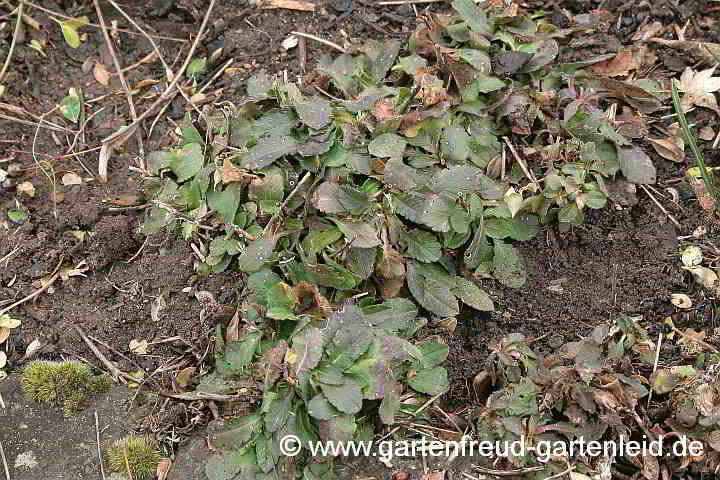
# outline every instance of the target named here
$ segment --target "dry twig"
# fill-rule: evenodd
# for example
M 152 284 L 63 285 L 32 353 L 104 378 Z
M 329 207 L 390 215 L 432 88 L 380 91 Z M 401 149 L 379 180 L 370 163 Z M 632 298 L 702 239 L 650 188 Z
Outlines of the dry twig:
M 92 352 L 111 374 L 115 380 L 124 379 L 133 382 L 137 382 L 138 379 L 122 371 L 101 352 L 99 350 L 92 342 L 81 328 L 77 324 L 74 328 Z
M 22 22 L 24 7 L 24 0 L 21 0 L 17 9 L 17 19 L 11 43 L 8 53 L 2 68 L 0 71 L 0 80 L 1 82 L 9 66 L 18 38 L 20 34 L 20 30 Z
M 318 42 L 335 49 L 343 53 L 347 53 L 347 51 L 342 47 L 330 41 L 321 38 L 314 35 L 296 31 L 292 31 L 291 34 L 317 41 Z

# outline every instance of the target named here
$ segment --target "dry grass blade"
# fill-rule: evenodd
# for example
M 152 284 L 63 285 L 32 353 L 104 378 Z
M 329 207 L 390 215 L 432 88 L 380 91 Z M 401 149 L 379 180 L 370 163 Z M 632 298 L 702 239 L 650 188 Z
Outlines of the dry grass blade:
M 11 479 L 7 462 L 6 458 L 2 444 L 2 442 L 0 442 L 0 456 L 2 459 L 6 480 L 11 480 Z
M 544 467 L 530 467 L 512 470 L 499 470 L 486 468 L 475 465 L 472 467 L 479 472 L 485 474 L 500 476 L 515 476 L 524 474 L 529 473 L 540 472 L 544 470 Z
M 400 5 L 411 4 L 409 5 L 418 4 L 439 3 L 444 0 L 394 0 L 392 1 L 388 1 L 378 2 L 377 5 Z
M 22 22 L 24 7 L 24 0 L 20 0 L 20 3 L 17 9 L 17 19 L 11 43 L 8 53 L 2 68 L 0 71 L 0 82 L 1 82 L 10 64 L 17 41 L 20 34 L 20 30 Z
M 107 476 L 105 475 L 103 458 L 101 448 L 100 438 L 99 421 L 97 410 L 95 410 L 94 414 L 96 434 L 96 440 L 98 459 L 99 460 L 102 479 L 105 480 Z

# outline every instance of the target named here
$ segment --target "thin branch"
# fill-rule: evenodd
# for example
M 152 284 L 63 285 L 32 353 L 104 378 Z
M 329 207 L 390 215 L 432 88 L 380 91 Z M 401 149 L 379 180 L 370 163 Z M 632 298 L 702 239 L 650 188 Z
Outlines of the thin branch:
M 92 352 L 111 374 L 116 380 L 123 379 L 133 382 L 138 382 L 138 379 L 122 371 L 101 352 L 99 350 L 92 342 L 81 328 L 77 324 L 74 328 Z
M 20 0 L 19 7 L 18 5 L 17 19 L 15 27 L 11 44 L 6 58 L 4 64 L 0 73 L 0 80 L 1 82 L 9 66 L 18 38 L 20 34 L 20 30 L 22 22 L 24 6 L 24 0 Z

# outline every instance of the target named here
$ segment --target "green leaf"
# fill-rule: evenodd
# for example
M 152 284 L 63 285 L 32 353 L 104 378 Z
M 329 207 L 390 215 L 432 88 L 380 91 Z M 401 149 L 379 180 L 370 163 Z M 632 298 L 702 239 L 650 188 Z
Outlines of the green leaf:
M 452 292 L 464 303 L 479 311 L 494 311 L 494 305 L 492 300 L 487 293 L 472 282 L 464 279 L 457 279 L 457 286 Z
M 333 219 L 342 233 L 343 233 L 347 241 L 352 247 L 361 248 L 371 248 L 380 245 L 380 240 L 376 228 L 372 223 L 355 221 L 342 221 Z
M 477 89 L 478 92 L 483 93 L 489 93 L 504 88 L 506 85 L 506 83 L 497 77 L 493 76 L 483 75 L 477 75 L 475 80 L 472 86 Z
M 488 20 L 484 10 L 479 7 L 471 0 L 454 0 L 452 4 L 453 8 L 464 21 L 470 26 L 472 30 L 481 35 L 489 38 L 492 33 L 492 28 Z
M 464 163 L 470 154 L 470 142 L 471 138 L 464 128 L 458 125 L 452 125 L 444 130 L 440 146 L 442 154 L 451 162 L 457 164 Z M 465 177 L 461 177 L 465 182 L 469 181 L 464 179 L 470 175 L 466 175 Z M 444 170 L 441 175 L 448 171 Z
M 260 138 L 257 142 L 241 160 L 241 165 L 245 168 L 252 170 L 261 170 L 270 165 L 278 159 L 282 157 L 296 152 L 298 147 L 297 140 L 291 136 L 271 136 L 269 137 Z
M 29 218 L 28 213 L 20 210 L 8 210 L 7 215 L 9 220 L 15 223 L 21 224 L 26 222 Z
M 311 199 L 313 206 L 319 210 L 326 213 L 349 213 L 353 215 L 362 215 L 370 206 L 370 199 L 367 193 L 357 189 L 348 185 L 341 185 L 331 182 L 325 182 L 317 187 L 313 193 Z
M 21 325 L 21 321 L 17 319 L 12 318 L 9 314 L 2 314 L 0 317 L 0 328 L 4 328 L 11 329 L 19 327 Z
M 407 266 L 407 278 L 408 288 L 417 302 L 425 309 L 441 317 L 448 317 L 457 315 L 459 312 L 459 306 L 457 300 L 448 285 L 443 282 L 433 278 L 427 278 L 420 273 L 415 262 L 409 262 Z
M 242 188 L 240 184 L 236 183 L 228 184 L 223 191 L 211 191 L 207 192 L 207 196 L 208 206 L 222 217 L 225 223 L 233 223 L 237 210 L 239 206 L 242 194 Z
M 426 225 L 435 231 L 442 232 L 446 232 L 450 231 L 450 220 L 451 216 L 456 209 L 454 202 L 449 199 L 439 195 L 433 194 L 428 194 L 426 198 L 423 211 L 418 221 Z
M 526 241 L 535 237 L 540 230 L 537 216 L 525 213 L 516 215 L 514 218 L 494 218 L 488 219 L 485 223 L 485 233 L 488 237 L 496 239 L 503 239 L 509 237 L 515 240 L 522 241 Z
M 273 235 L 263 236 L 251 242 L 248 246 L 246 251 L 238 259 L 238 266 L 242 271 L 250 273 L 260 270 L 264 264 L 270 260 L 277 241 L 277 237 Z
M 558 215 L 558 221 L 564 223 L 581 224 L 584 218 L 584 216 L 582 212 L 575 203 L 570 203 L 565 205 L 559 210 Z
M 410 257 L 425 263 L 430 263 L 438 261 L 441 255 L 441 246 L 435 235 L 429 232 L 417 229 L 411 229 L 403 238 L 407 245 L 407 250 L 406 254 Z
M 442 367 L 433 367 L 435 368 L 423 369 L 418 371 L 407 380 L 410 387 L 419 392 L 431 395 L 439 395 L 447 391 L 449 384 L 447 376 L 447 371 Z
M 484 228 L 476 228 L 476 230 L 472 241 L 465 251 L 464 258 L 466 266 L 470 269 L 476 269 L 481 263 L 491 261 L 493 257 L 493 248 L 489 243 L 484 232 Z
M 324 337 L 322 331 L 315 327 L 307 327 L 294 336 L 292 340 L 292 346 L 287 355 L 287 362 L 294 367 L 294 371 L 298 373 L 314 369 L 318 365 L 323 353 Z
M 342 370 L 351 367 L 355 360 L 364 354 L 368 349 L 374 338 L 372 331 L 366 327 L 364 328 L 353 325 L 345 325 L 338 330 L 333 339 L 333 348 L 330 356 L 332 365 Z
M 363 395 L 360 386 L 353 380 L 349 377 L 345 377 L 345 383 L 339 386 L 320 383 L 320 387 L 323 393 L 331 405 L 332 405 L 340 411 L 349 415 L 353 415 L 359 412 L 362 406 Z
M 497 239 L 494 246 L 493 271 L 493 275 L 499 282 L 508 287 L 513 288 L 520 288 L 525 284 L 527 276 L 524 260 L 516 248 Z
M 341 412 L 334 407 L 332 405 L 323 394 L 317 394 L 308 404 L 308 414 L 314 418 L 321 420 L 328 420 L 334 417 L 341 415 Z
M 284 194 L 285 177 L 282 170 L 276 166 L 272 166 L 263 171 L 264 177 L 252 181 L 248 189 L 248 198 L 257 202 L 261 212 L 269 214 L 279 213 Z
M 457 51 L 459 57 L 470 65 L 481 74 L 488 74 L 491 70 L 491 63 L 490 56 L 486 53 L 484 51 L 472 48 L 462 48 Z
M 402 71 L 414 77 L 416 74 L 418 69 L 427 67 L 427 60 L 417 55 L 411 55 L 406 57 L 402 57 L 398 60 L 397 64 L 394 68 Z
M 385 133 L 372 140 L 368 146 L 368 151 L 372 156 L 383 158 L 398 157 L 402 157 L 406 147 L 407 142 L 403 138 L 396 134 L 392 133 Z
M 416 306 L 410 300 L 401 298 L 396 298 L 385 301 L 381 304 L 373 305 L 363 308 L 363 312 L 367 321 L 373 326 L 377 326 L 389 331 L 392 331 L 405 328 L 416 318 L 418 311 Z
M 270 438 L 265 435 L 259 435 L 255 441 L 255 451 L 257 464 L 263 473 L 269 473 L 275 468 L 280 454 L 278 447 L 276 450 L 276 445 L 272 438 Z M 260 477 L 256 475 L 255 479 L 258 480 Z
M 322 286 L 335 288 L 341 290 L 348 290 L 353 288 L 359 283 L 361 279 L 350 271 L 338 265 L 330 264 L 313 264 L 304 266 L 310 280 L 315 283 Z
M 289 392 L 285 392 L 272 400 L 264 416 L 264 420 L 265 430 L 268 432 L 275 432 L 284 426 L 290 416 L 291 408 L 291 403 L 295 393 Z
M 331 117 L 331 106 L 330 102 L 324 99 L 316 98 L 309 100 L 300 102 L 295 105 L 296 111 L 301 122 L 310 127 L 317 130 L 326 126 L 330 123 Z
M 435 341 L 426 341 L 417 345 L 422 354 L 421 364 L 423 368 L 429 369 L 438 366 L 446 360 L 449 354 L 449 349 L 448 345 Z
M 260 341 L 261 335 L 259 332 L 248 333 L 244 339 L 228 343 L 225 348 L 224 359 L 229 369 L 234 372 L 241 372 L 251 364 Z
M 184 118 L 181 129 L 183 146 L 192 143 L 196 143 L 200 145 L 204 145 L 206 141 L 194 125 L 193 125 L 191 116 L 189 112 L 187 112 Z
M 245 451 L 235 451 L 231 452 L 210 456 L 205 465 L 205 473 L 209 480 L 231 480 L 240 472 L 243 467 L 249 467 L 255 464 L 255 460 L 254 456 Z
M 650 157 L 636 146 L 619 148 L 618 153 L 618 159 L 622 173 L 629 182 L 640 184 L 652 184 L 656 183 L 656 169 Z
M 320 438 L 325 441 L 331 440 L 336 442 L 345 441 L 349 441 L 353 439 L 357 426 L 353 415 L 343 415 L 327 420 L 317 421 Z
M 68 45 L 73 48 L 79 48 L 81 41 L 77 29 L 88 24 L 90 20 L 85 16 L 82 17 L 74 18 L 64 21 L 54 20 L 60 25 L 63 36 Z
M 75 88 L 71 88 L 68 95 L 62 99 L 60 110 L 65 118 L 76 124 L 82 109 L 81 99 Z
M 205 72 L 207 64 L 206 56 L 202 58 L 196 58 L 192 60 L 189 64 L 186 69 L 186 77 L 191 78 Z
M 203 147 L 199 144 L 195 143 L 191 143 L 178 150 L 176 150 L 170 160 L 169 167 L 177 177 L 177 182 L 181 183 L 195 176 L 203 168 L 204 160 Z
M 598 190 L 593 190 L 588 192 L 587 193 L 585 203 L 589 208 L 596 209 L 601 209 L 606 205 L 607 201 L 607 196 L 602 192 Z
M 261 416 L 257 413 L 252 413 L 232 422 L 224 429 L 220 432 L 213 434 L 211 437 L 213 443 L 217 448 L 232 449 L 240 449 L 249 441 L 257 430 L 261 420 Z

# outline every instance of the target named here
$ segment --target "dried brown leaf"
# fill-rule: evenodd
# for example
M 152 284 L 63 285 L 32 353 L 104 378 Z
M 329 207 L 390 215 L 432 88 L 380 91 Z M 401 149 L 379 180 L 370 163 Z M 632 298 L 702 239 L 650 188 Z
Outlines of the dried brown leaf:
M 104 86 L 108 86 L 110 81 L 110 74 L 102 63 L 96 62 L 93 69 L 93 75 L 97 82 Z
M 666 139 L 649 139 L 656 152 L 661 156 L 666 159 L 676 163 L 681 163 L 685 161 L 684 143 L 683 139 L 675 136 L 676 137 L 670 137 Z
M 224 161 L 222 169 L 222 180 L 224 184 L 236 182 L 248 183 L 255 179 L 260 178 L 250 173 L 246 169 L 240 168 L 233 164 L 227 157 Z
M 684 94 L 681 100 L 682 108 L 687 109 L 694 105 L 710 109 L 720 114 L 720 112 L 714 92 L 720 90 L 720 77 L 712 77 L 715 67 L 700 71 L 695 71 L 688 67 L 681 76 L 678 87 Z
M 588 68 L 592 73 L 598 75 L 612 77 L 628 75 L 630 71 L 637 70 L 641 67 L 645 53 L 645 47 L 631 50 L 623 50 L 617 53 L 612 59 L 594 65 Z

